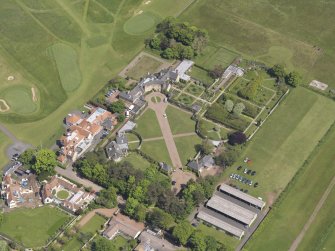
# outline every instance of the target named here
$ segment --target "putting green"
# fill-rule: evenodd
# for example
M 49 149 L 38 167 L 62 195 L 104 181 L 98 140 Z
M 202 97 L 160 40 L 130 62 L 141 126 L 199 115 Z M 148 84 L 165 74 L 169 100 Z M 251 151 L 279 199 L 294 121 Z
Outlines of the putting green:
M 57 66 L 58 71 L 62 86 L 66 92 L 71 92 L 75 90 L 80 86 L 81 82 L 81 73 L 78 62 L 78 56 L 76 51 L 70 46 L 60 43 L 58 43 L 51 46 L 48 50 L 49 55 L 53 57 Z
M 4 99 L 9 106 L 10 107 L 10 111 L 15 113 L 22 114 L 28 114 L 32 113 L 36 111 L 38 107 L 36 103 L 33 102 L 31 88 L 26 86 L 18 85 L 14 86 L 12 86 L 7 88 L 2 91 L 1 90 L 0 99 Z
M 124 25 L 124 31 L 129 34 L 132 35 L 141 35 L 154 27 L 156 22 L 156 18 L 153 13 L 148 12 L 144 12 L 140 14 L 138 14 L 129 19 Z

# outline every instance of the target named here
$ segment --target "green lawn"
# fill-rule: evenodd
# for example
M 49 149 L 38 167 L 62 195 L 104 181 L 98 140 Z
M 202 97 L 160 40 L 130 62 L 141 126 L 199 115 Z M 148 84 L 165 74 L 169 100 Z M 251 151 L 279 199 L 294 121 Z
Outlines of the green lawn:
M 196 64 L 201 66 L 208 70 L 212 70 L 217 65 L 221 65 L 226 68 L 227 67 L 240 55 L 237 53 L 222 47 L 210 43 L 210 45 L 206 47 L 202 53 L 195 58 L 195 60 Z
M 238 186 L 249 190 L 250 194 L 263 197 L 266 201 L 271 197 L 276 197 L 286 186 L 333 122 L 334 118 L 331 114 L 333 113 L 335 106 L 334 102 L 326 98 L 304 88 L 298 88 L 291 91 L 289 95 L 271 116 L 251 141 L 243 154 L 240 162 L 235 165 L 242 165 L 257 171 L 257 175 L 251 179 L 255 182 L 259 182 L 259 188 L 252 188 L 235 181 Z M 244 157 L 248 157 L 253 161 L 248 166 L 242 161 Z M 226 172 L 226 178 L 232 172 Z
M 60 190 L 56 195 L 58 199 L 63 200 L 67 199 L 69 196 L 69 192 L 65 190 Z
M 229 132 L 228 130 L 222 127 L 216 125 L 206 120 L 201 120 L 200 122 L 199 129 L 202 135 L 207 137 L 212 140 L 216 140 L 227 139 L 227 135 Z
M 210 86 L 214 81 L 215 80 L 208 75 L 208 71 L 206 71 L 196 66 L 194 66 L 189 73 L 191 77 L 202 82 L 206 87 Z
M 101 230 L 101 226 L 106 222 L 106 219 L 99 215 L 95 214 L 85 225 L 80 228 L 79 232 L 86 234 L 89 233 L 93 235 L 97 232 L 95 231 Z M 80 249 L 80 248 L 85 244 L 78 240 L 78 235 L 74 237 L 61 248 L 65 251 L 75 251 Z
M 171 160 L 169 154 L 164 140 L 154 140 L 156 141 L 143 142 L 142 146 L 141 147 L 141 151 L 142 151 L 150 156 L 154 159 L 159 162 L 164 162 L 172 166 Z
M 6 152 L 7 148 L 12 142 L 6 135 L 1 132 L 0 133 L 0 166 L 0 171 L 3 167 L 9 160 L 7 157 Z
M 200 224 L 197 228 L 197 230 L 199 230 L 205 235 L 211 236 L 213 237 L 219 242 L 223 243 L 227 249 L 227 251 L 233 251 L 238 244 L 239 242 L 240 241 L 236 238 L 231 237 L 226 234 L 223 231 L 219 230 L 215 229 L 217 228 L 207 226 L 203 224 Z
M 116 76 L 144 47 L 144 41 L 154 30 L 154 25 L 161 19 L 172 14 L 177 16 L 193 1 L 187 0 L 175 0 L 167 2 L 163 0 L 156 0 L 146 5 L 140 1 L 124 1 L 122 5 L 120 0 L 114 1 L 103 0 L 86 2 L 80 1 L 54 0 L 56 1 L 35 0 L 23 1 L 2 0 L 0 10 L 0 27 L 2 27 L 0 41 L 0 61 L 13 68 L 5 76 L 13 75 L 20 80 L 20 84 L 27 83 L 27 86 L 35 86 L 40 97 L 40 103 L 38 109 L 29 115 L 12 112 L 0 115 L 0 121 L 5 124 L 19 138 L 35 145 L 52 146 L 63 130 L 61 123 L 66 114 L 85 103 L 101 89 L 107 81 Z M 76 62 L 81 73 L 81 82 L 77 89 L 69 95 L 64 89 L 57 65 L 47 52 L 52 46 L 62 44 L 72 48 L 76 53 L 77 59 L 70 58 L 71 65 Z M 124 24 L 141 10 L 150 13 L 155 17 L 155 24 L 143 35 L 128 35 L 124 30 Z M 74 87 L 75 82 L 71 82 L 70 89 Z
M 144 56 L 140 58 L 136 63 L 126 74 L 128 76 L 133 79 L 138 80 L 144 76 L 149 72 L 150 73 L 155 73 L 162 64 L 161 62 L 157 60 L 147 56 Z
M 137 125 L 135 131 L 139 133 L 142 137 L 143 139 L 150 138 L 158 137 L 162 137 L 162 133 L 159 124 L 157 120 L 157 117 L 155 113 L 152 109 L 147 109 L 139 118 L 136 122 Z
M 46 206 L 43 207 L 33 209 L 29 209 L 23 208 L 17 209 L 9 213 L 4 213 L 4 219 L 0 226 L 0 232 L 8 236 L 16 241 L 21 242 L 24 246 L 29 247 L 36 247 L 43 246 L 51 236 L 53 236 L 71 217 L 57 208 Z
M 171 130 L 173 135 L 178 134 L 195 132 L 195 121 L 191 119 L 191 114 L 173 106 L 169 105 L 166 110 L 167 118 L 169 122 Z
M 202 140 L 196 135 L 193 136 L 181 137 L 174 138 L 175 143 L 181 160 L 183 165 L 186 165 L 188 162 L 188 160 L 194 158 L 197 153 L 196 150 L 196 145 L 197 145 L 201 144 Z
M 150 163 L 148 161 L 138 154 L 134 153 L 130 153 L 129 155 L 122 160 L 122 162 L 126 162 L 126 161 L 131 163 L 134 167 L 140 169 L 144 171 L 145 170 L 149 167 L 150 167 Z
M 99 215 L 95 214 L 90 220 L 90 221 L 85 224 L 80 230 L 81 232 L 86 233 L 93 233 L 93 234 L 98 230 L 100 230 L 102 225 L 106 222 L 106 219 L 103 217 Z
M 307 221 L 335 174 L 335 157 L 333 149 L 335 142 L 335 128 L 333 127 L 321 144 L 316 150 L 286 192 L 275 207 L 248 244 L 245 250 L 252 251 L 256 251 L 268 250 L 268 246 L 276 247 L 276 251 L 287 250 L 298 235 Z M 333 208 L 335 200 L 335 195 L 333 190 L 305 236 L 299 250 L 332 250 L 330 249 L 323 249 L 323 241 L 328 242 L 327 237 L 328 231 L 334 231 L 328 228 L 334 223 L 335 217 L 333 212 Z
M 211 40 L 215 46 L 224 46 L 238 52 L 247 57 L 265 62 L 269 65 L 280 63 L 285 64 L 289 70 L 295 69 L 301 72 L 304 76 L 306 83 L 313 79 L 318 79 L 331 85 L 334 86 L 334 79 L 332 67 L 335 63 L 334 43 L 335 35 L 332 31 L 333 16 L 335 6 L 332 1 L 325 2 L 312 0 L 300 1 L 290 1 L 280 0 L 276 1 L 268 0 L 253 0 L 247 1 L 239 0 L 235 1 L 225 0 L 220 1 L 216 0 L 200 0 L 195 3 L 181 15 L 181 19 L 206 29 L 208 30 Z

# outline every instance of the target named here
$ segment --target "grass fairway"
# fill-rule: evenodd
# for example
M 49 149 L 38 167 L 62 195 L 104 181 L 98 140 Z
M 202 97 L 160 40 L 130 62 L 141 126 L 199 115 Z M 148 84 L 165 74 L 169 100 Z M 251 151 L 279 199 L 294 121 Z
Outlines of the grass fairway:
M 276 251 L 287 250 L 300 232 L 310 216 L 330 182 L 335 175 L 335 157 L 333 149 L 335 142 L 335 129 L 333 126 L 332 129 L 326 136 L 324 140 L 311 157 L 307 163 L 283 196 L 273 210 L 248 244 L 245 250 L 252 251 L 256 251 L 268 250 L 268 246 L 276 247 Z M 335 199 L 333 191 L 329 196 L 326 202 L 308 231 L 301 245 L 301 250 L 325 250 L 319 246 L 327 235 L 328 227 L 334 223 L 335 218 L 333 212 L 333 207 Z
M 158 137 L 162 137 L 162 133 L 159 124 L 157 120 L 157 117 L 155 113 L 152 109 L 147 109 L 140 117 L 136 122 L 137 125 L 135 131 L 139 133 L 142 137 L 144 139 Z
M 37 103 L 33 102 L 31 88 L 28 87 L 23 85 L 17 85 L 6 88 L 2 91 L 0 95 L 0 98 L 4 99 L 10 107 L 10 111 L 18 114 L 22 114 L 25 115 L 33 113 L 37 110 L 38 106 Z
M 70 92 L 76 90 L 80 86 L 81 80 L 81 74 L 80 69 L 78 63 L 78 59 L 76 51 L 71 47 L 65 44 L 57 43 L 52 46 L 48 51 L 54 59 L 57 66 L 58 71 L 60 80 L 62 84 L 62 86 L 66 92 Z
M 191 114 L 173 106 L 169 105 L 166 110 L 167 118 L 169 122 L 171 130 L 173 135 L 178 134 L 195 132 L 195 121 L 191 119 Z
M 285 187 L 306 159 L 333 122 L 334 118 L 331 114 L 333 113 L 335 106 L 334 102 L 326 98 L 304 88 L 298 88 L 293 90 L 272 115 L 252 140 L 243 154 L 243 158 L 247 156 L 253 161 L 248 167 L 257 171 L 257 175 L 253 177 L 253 180 L 259 182 L 259 187 L 250 189 L 241 185 L 241 183 L 237 183 L 237 185 L 249 190 L 249 193 L 268 199 L 273 200 Z M 237 165 L 247 166 L 242 160 Z
M 271 65 L 278 63 L 283 63 L 290 69 L 294 68 L 303 73 L 306 81 L 313 79 L 318 79 L 335 87 L 334 77 L 332 67 L 335 63 L 334 42 L 335 38 L 335 34 L 332 30 L 333 14 L 335 10 L 335 6 L 332 1 L 324 1 L 306 0 L 290 1 L 280 0 L 276 1 L 268 0 L 252 0 L 248 1 L 240 0 L 233 1 L 227 0 L 200 0 L 195 3 L 182 14 L 181 19 L 196 25 L 207 29 L 215 47 L 223 46 L 238 52 L 248 57 L 259 60 Z
M 57 0 L 53 1 L 37 0 L 2 0 L 0 10 L 0 25 L 1 29 L 0 46 L 0 65 L 3 60 L 12 70 L 4 76 L 14 75 L 17 79 L 21 76 L 20 84 L 27 82 L 31 86 L 35 86 L 40 98 L 38 109 L 33 113 L 28 115 L 9 112 L 0 115 L 0 120 L 19 138 L 34 145 L 51 146 L 61 134 L 63 117 L 72 110 L 84 104 L 102 88 L 104 84 L 124 68 L 144 47 L 144 39 L 152 32 L 153 28 L 142 35 L 131 35 L 125 32 L 123 28 L 125 23 L 141 10 L 152 13 L 154 17 L 158 20 L 170 15 L 178 15 L 192 2 L 188 0 L 175 0 L 166 2 L 165 0 L 156 0 L 146 5 L 141 1 L 120 0 L 112 1 L 102 0 L 90 1 L 91 5 L 85 1 L 77 1 Z M 56 63 L 47 51 L 55 44 L 62 44 L 71 47 L 76 52 L 78 68 L 81 72 L 81 83 L 69 95 L 63 86 Z M 75 82 L 71 82 L 68 90 L 73 90 Z M 72 57 L 71 64 L 75 62 Z M 0 75 L 2 75 L 0 66 Z
M 10 139 L 4 134 L 1 131 L 0 134 L 0 165 L 0 169 L 2 169 L 2 167 L 10 160 L 7 158 L 6 151 L 7 147 L 12 143 Z
M 197 153 L 196 150 L 196 145 L 201 144 L 201 138 L 200 138 L 196 135 L 192 136 L 180 137 L 174 138 L 174 139 L 179 155 L 183 165 L 186 165 L 188 162 L 188 160 L 194 158 Z
M 147 56 L 143 56 L 136 64 L 136 65 L 129 70 L 126 74 L 128 76 L 136 80 L 138 80 L 142 77 L 149 72 L 150 73 L 155 73 L 159 68 L 162 64 L 162 63 L 152 58 Z
M 0 232 L 8 236 L 16 241 L 21 242 L 24 246 L 29 247 L 38 247 L 44 245 L 48 239 L 58 231 L 62 225 L 63 225 L 68 221 L 70 217 L 68 215 L 56 208 L 45 206 L 40 208 L 30 209 L 24 209 L 26 208 L 17 209 L 9 213 L 4 213 L 4 219 L 0 226 Z
M 143 142 L 142 146 L 141 147 L 141 151 L 142 151 L 150 156 L 154 159 L 159 162 L 164 162 L 172 166 L 172 164 L 166 145 L 164 140 L 162 139 L 163 140 L 158 140 L 146 142 Z

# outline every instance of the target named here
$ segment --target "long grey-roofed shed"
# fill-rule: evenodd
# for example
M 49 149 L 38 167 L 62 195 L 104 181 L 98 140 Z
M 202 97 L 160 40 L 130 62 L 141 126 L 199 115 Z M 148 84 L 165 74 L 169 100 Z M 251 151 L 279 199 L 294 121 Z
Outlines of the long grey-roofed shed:
M 266 204 L 265 202 L 261 200 L 243 192 L 228 185 L 224 184 L 222 184 L 219 190 L 224 193 L 229 195 L 240 200 L 257 208 L 261 210 L 263 209 Z
M 242 229 L 238 228 L 219 218 L 203 210 L 202 210 L 198 212 L 197 218 L 198 218 L 219 228 L 239 238 L 240 239 L 243 237 L 244 233 L 244 232 Z
M 207 202 L 206 206 L 233 219 L 243 224 L 250 226 L 254 221 L 257 217 L 257 213 L 253 212 L 234 203 L 226 199 L 215 194 L 214 194 L 211 199 Z

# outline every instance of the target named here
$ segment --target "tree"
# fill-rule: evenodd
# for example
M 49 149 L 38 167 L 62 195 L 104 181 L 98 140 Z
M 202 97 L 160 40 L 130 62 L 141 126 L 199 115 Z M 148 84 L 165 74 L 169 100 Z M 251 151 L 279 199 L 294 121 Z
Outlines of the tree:
M 160 38 L 156 36 L 157 37 L 152 38 L 149 44 L 152 49 L 160 50 L 161 39 Z
M 195 32 L 197 33 L 196 34 L 194 40 L 192 44 L 193 49 L 194 49 L 196 54 L 200 54 L 207 45 L 209 40 L 209 37 L 207 31 L 203 30 L 199 30 Z
M 226 166 L 230 166 L 236 161 L 239 156 L 239 151 L 234 147 L 228 147 L 228 149 L 220 154 L 219 156 L 215 157 L 215 161 L 217 165 Z
M 96 203 L 108 208 L 114 208 L 117 204 L 117 196 L 116 189 L 112 186 L 111 185 L 108 189 L 104 189 L 100 191 L 99 195 L 96 199 Z
M 202 232 L 198 231 L 195 231 L 191 236 L 189 240 L 189 244 L 192 250 L 197 251 L 204 251 L 206 250 L 206 246 L 205 237 Z
M 126 202 L 125 210 L 124 210 L 126 214 L 130 216 L 130 217 L 134 217 L 136 211 L 136 207 L 137 208 L 139 204 L 138 200 L 135 199 L 131 197 L 129 197 Z
M 53 172 L 56 165 L 57 165 L 56 156 L 56 155 L 52 150 L 48 149 L 40 149 L 35 155 L 35 160 L 33 166 L 32 164 L 32 169 L 34 170 L 36 174 L 39 174 L 44 171 L 50 173 L 52 173 Z
M 206 236 L 205 240 L 206 244 L 206 250 L 211 251 L 224 251 L 226 250 L 225 246 L 217 241 L 216 240 L 213 236 Z
M 224 69 L 222 65 L 215 65 L 213 71 L 212 69 L 209 73 L 209 76 L 213 78 L 214 79 L 220 78 L 223 74 L 224 73 Z
M 172 233 L 173 237 L 177 240 L 179 244 L 184 245 L 186 245 L 188 240 L 194 231 L 194 229 L 191 224 L 187 221 L 183 221 L 174 227 L 174 228 Z
M 295 87 L 299 85 L 300 85 L 302 79 L 300 74 L 298 72 L 294 71 L 291 72 L 286 76 L 285 80 L 287 84 L 293 86 L 291 87 Z
M 240 145 L 245 143 L 247 139 L 246 135 L 242 132 L 238 131 L 235 132 L 228 135 L 228 143 L 231 145 Z
M 9 251 L 9 246 L 8 246 L 6 241 L 2 240 L 0 240 L 0 251 Z
M 225 105 L 225 107 L 228 112 L 232 112 L 234 107 L 234 104 L 232 100 L 226 100 Z
M 173 217 L 169 214 L 158 208 L 155 208 L 147 214 L 147 221 L 149 225 L 153 227 L 157 227 L 161 228 L 165 230 L 169 230 L 169 228 L 173 225 L 174 221 Z
M 147 210 L 145 206 L 143 204 L 139 204 L 136 208 L 135 212 L 134 217 L 137 221 L 144 222 L 144 221 L 146 217 Z
M 107 239 L 102 237 L 99 237 L 93 242 L 91 251 L 109 251 L 114 250 L 113 242 L 112 242 Z
M 29 168 L 34 164 L 35 152 L 37 151 L 34 149 L 30 149 L 32 148 L 28 149 L 21 154 L 18 159 L 21 163 Z
M 213 149 L 213 145 L 210 140 L 206 139 L 202 141 L 201 150 L 203 153 L 207 155 L 208 154 L 212 153 Z
M 166 59 L 171 59 L 176 57 L 175 51 L 171 48 L 168 48 L 164 50 L 161 54 L 162 57 Z
M 124 122 L 125 118 L 126 118 L 124 114 L 120 114 L 117 119 L 119 119 L 117 120 L 121 123 Z
M 119 114 L 123 113 L 126 107 L 125 106 L 124 102 L 120 100 L 119 100 L 115 102 L 114 102 L 108 106 L 108 110 L 113 113 L 117 113 Z
M 234 114 L 239 116 L 240 115 L 241 115 L 245 108 L 245 105 L 242 103 L 238 103 L 234 106 L 233 111 Z
M 183 46 L 181 50 L 180 51 L 179 55 L 180 59 L 190 59 L 194 57 L 194 51 L 192 47 L 190 46 Z
M 279 82 L 283 82 L 284 79 L 286 75 L 284 66 L 279 64 L 277 64 L 273 66 L 269 71 L 270 75 L 276 78 L 277 78 L 278 83 Z

